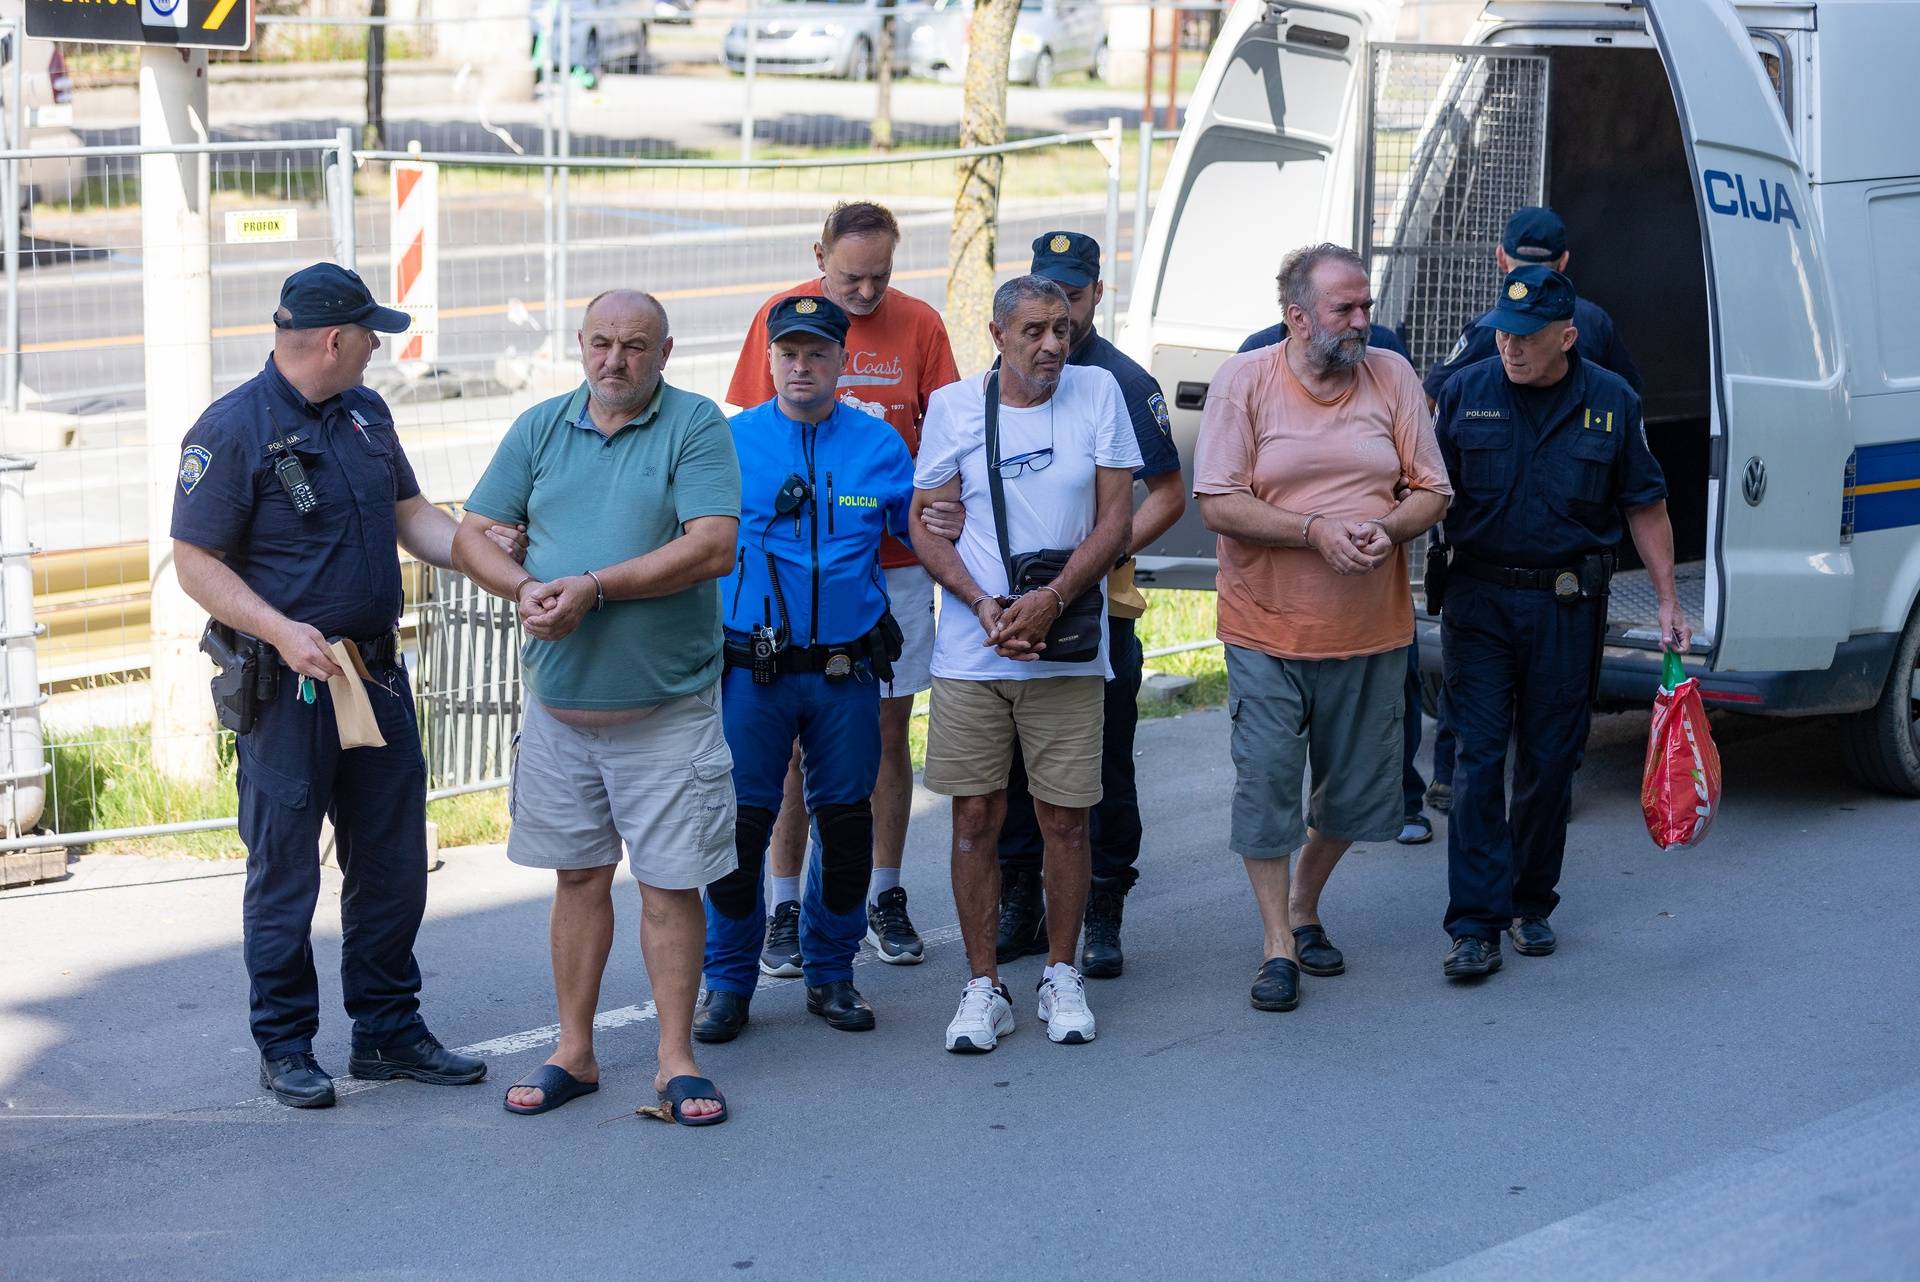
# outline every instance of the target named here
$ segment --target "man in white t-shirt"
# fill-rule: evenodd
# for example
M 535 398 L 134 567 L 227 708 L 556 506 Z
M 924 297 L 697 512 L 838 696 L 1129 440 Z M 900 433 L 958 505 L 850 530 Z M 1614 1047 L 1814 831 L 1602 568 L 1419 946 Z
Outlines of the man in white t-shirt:
M 1091 882 L 1087 811 L 1099 800 L 1104 686 L 1109 676 L 1103 583 L 1128 542 L 1133 473 L 1142 461 L 1119 387 L 1106 369 L 1065 364 L 1069 348 L 1068 300 L 1057 283 L 1024 275 L 997 290 L 990 331 L 1001 358 L 999 369 L 936 390 L 927 411 L 916 468 L 912 530 L 916 554 L 943 591 L 931 667 L 933 688 L 924 780 L 930 790 L 953 797 L 952 881 L 971 977 L 945 1038 L 949 1052 L 989 1052 L 1014 1027 L 1010 994 L 997 975 L 996 938 L 1000 874 L 996 854 L 1014 743 L 1018 737 L 1043 838 L 1049 957 L 1039 988 L 1038 1011 L 1053 1042 L 1092 1041 L 1096 1027 L 1073 959 Z M 1006 521 L 1005 552 L 1014 559 L 1049 550 L 1064 554 L 1064 564 L 1050 580 L 1017 594 L 1011 591 L 989 479 L 992 470 L 1001 477 Z M 929 504 L 960 500 L 965 522 L 957 543 L 928 531 L 920 517 Z M 1068 662 L 1068 631 L 1086 638 L 1092 652 Z M 996 450 L 987 444 L 988 395 L 995 396 Z

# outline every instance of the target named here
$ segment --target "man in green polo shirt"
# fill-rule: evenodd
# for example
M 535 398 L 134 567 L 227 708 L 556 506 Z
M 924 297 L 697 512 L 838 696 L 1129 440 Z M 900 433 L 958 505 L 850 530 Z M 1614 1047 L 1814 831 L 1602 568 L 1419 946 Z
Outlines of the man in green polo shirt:
M 454 551 L 455 565 L 486 590 L 516 603 L 526 635 L 522 655 L 525 713 L 514 761 L 508 857 L 519 865 L 556 870 L 557 886 L 550 928 L 561 1039 L 548 1063 L 507 1092 L 506 1108 L 520 1114 L 542 1113 L 598 1088 L 592 1025 L 615 923 L 610 892 L 624 841 L 644 902 L 641 943 L 658 1014 L 660 1065 L 654 1088 L 684 1125 L 724 1121 L 725 1099 L 694 1065 L 690 1030 L 705 940 L 701 889 L 736 867 L 731 762 L 719 714 L 722 638 L 716 580 L 735 569 L 739 505 L 738 466 L 727 421 L 712 401 L 667 385 L 660 375 L 672 348 L 665 311 L 651 295 L 615 289 L 590 302 L 578 337 L 586 379 L 580 388 L 532 407 L 514 422 L 470 496 Z M 524 568 L 486 539 L 486 513 L 528 528 L 529 550 Z

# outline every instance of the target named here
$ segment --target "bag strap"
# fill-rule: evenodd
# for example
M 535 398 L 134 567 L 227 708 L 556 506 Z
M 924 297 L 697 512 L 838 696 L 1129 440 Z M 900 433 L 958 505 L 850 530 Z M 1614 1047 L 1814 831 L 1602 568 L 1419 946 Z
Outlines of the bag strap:
M 985 387 L 985 438 L 989 491 L 999 550 L 1007 578 L 1009 597 L 1015 593 L 1014 573 L 1008 533 L 1003 480 L 999 471 L 1000 456 L 998 424 L 1000 399 L 998 373 L 997 369 L 989 372 Z

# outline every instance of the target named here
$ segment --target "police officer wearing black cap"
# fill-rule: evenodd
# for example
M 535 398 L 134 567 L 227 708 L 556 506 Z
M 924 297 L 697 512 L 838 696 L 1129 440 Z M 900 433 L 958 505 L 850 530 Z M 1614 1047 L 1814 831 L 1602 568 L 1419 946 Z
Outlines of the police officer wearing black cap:
M 1464 368 L 1442 388 L 1435 427 L 1456 495 L 1444 524 L 1452 560 L 1441 580 L 1443 676 L 1459 748 L 1448 840 L 1450 900 L 1444 924 L 1453 941 L 1443 972 L 1451 978 L 1485 977 L 1501 967 L 1500 935 L 1507 932 L 1522 955 L 1546 956 L 1557 946 L 1548 918 L 1556 907 L 1574 774 L 1582 759 L 1606 618 L 1608 582 L 1623 533 L 1629 533 L 1658 595 L 1662 637 L 1684 653 L 1692 636 L 1675 591 L 1673 542 L 1663 475 L 1646 442 L 1638 396 L 1623 378 L 1584 359 L 1578 348 L 1576 296 L 1566 276 L 1538 264 L 1510 271 L 1487 321 L 1499 355 Z M 1512 806 L 1504 793 L 1509 735 L 1516 743 Z
M 1134 770 L 1134 743 L 1144 659 L 1134 626 L 1144 603 L 1131 588 L 1131 557 L 1154 544 L 1182 515 L 1187 497 L 1164 394 L 1152 375 L 1094 330 L 1094 318 L 1104 295 L 1098 241 L 1080 233 L 1054 230 L 1034 240 L 1031 273 L 1057 282 L 1068 296 L 1070 330 L 1068 364 L 1103 367 L 1115 377 L 1126 404 L 1143 461 L 1135 476 L 1146 490 L 1134 515 L 1128 556 L 1119 571 L 1125 585 L 1109 583 L 1109 654 L 1115 676 L 1106 683 L 1102 760 L 1102 800 L 1091 810 L 1092 885 L 1083 927 L 1082 973 L 1093 978 L 1118 977 L 1124 965 L 1120 939 L 1124 898 L 1136 881 L 1142 833 Z M 1002 873 L 1002 909 L 996 949 L 1000 961 L 1048 951 L 1041 881 L 1042 841 L 1017 744 L 1007 791 L 1007 813 L 998 842 Z
M 422 497 L 384 402 L 360 384 L 382 333 L 403 333 L 410 317 L 377 304 L 358 274 L 323 262 L 289 276 L 280 295 L 274 349 L 262 372 L 208 407 L 185 436 L 170 531 L 182 589 L 213 616 L 204 646 L 224 668 L 214 687 L 223 726 L 236 731 L 240 834 L 249 854 L 243 912 L 252 1031 L 261 1053 L 261 1084 L 294 1108 L 328 1107 L 336 1101 L 333 1083 L 311 1053 L 320 1010 L 309 928 L 320 888 L 318 840 L 322 818 L 332 818 L 344 883 L 342 985 L 353 1028 L 349 1072 L 362 1079 L 408 1078 L 438 1084 L 469 1084 L 485 1077 L 485 1061 L 443 1048 L 417 1011 L 421 974 L 412 951 L 426 896 L 425 774 L 409 681 L 395 645 L 403 592 L 396 543 L 430 565 L 449 567 L 455 522 Z M 343 673 L 329 645 L 340 638 L 357 648 L 368 678 L 364 687 L 385 746 L 343 749 L 326 681 Z M 517 554 L 525 545 L 517 532 L 495 528 L 491 536 Z

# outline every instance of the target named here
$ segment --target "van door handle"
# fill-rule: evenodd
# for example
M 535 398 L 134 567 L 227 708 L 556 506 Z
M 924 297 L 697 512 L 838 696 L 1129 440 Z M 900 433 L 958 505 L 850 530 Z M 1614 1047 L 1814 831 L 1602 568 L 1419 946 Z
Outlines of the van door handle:
M 1209 384 L 1202 382 L 1181 381 L 1177 384 L 1175 403 L 1177 408 L 1184 410 L 1203 410 Z

